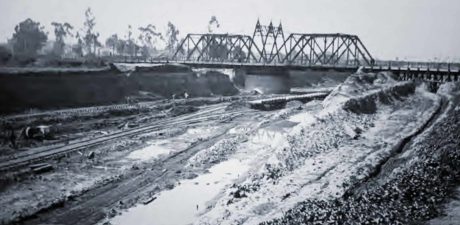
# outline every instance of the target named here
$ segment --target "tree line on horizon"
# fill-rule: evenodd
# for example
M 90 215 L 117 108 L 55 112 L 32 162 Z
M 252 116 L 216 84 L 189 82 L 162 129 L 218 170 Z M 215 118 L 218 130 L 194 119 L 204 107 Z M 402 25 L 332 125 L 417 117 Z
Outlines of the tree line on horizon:
M 166 32 L 164 33 L 157 31 L 156 25 L 150 24 L 138 27 L 138 34 L 135 38 L 133 28 L 130 24 L 127 33 L 123 36 L 115 33 L 109 36 L 105 41 L 101 41 L 99 32 L 95 31 L 96 18 L 91 9 L 87 8 L 85 12 L 85 19 L 83 23 L 83 27 L 79 30 L 67 22 L 52 22 L 55 39 L 51 46 L 47 46 L 48 40 L 48 34 L 40 23 L 29 18 L 21 22 L 15 26 L 13 35 L 8 41 L 6 45 L 0 46 L 0 64 L 5 63 L 11 59 L 21 62 L 30 62 L 34 61 L 38 58 L 44 56 L 55 59 L 71 58 L 88 59 L 93 59 L 101 57 L 136 57 L 145 59 L 163 54 L 167 56 L 173 54 L 180 43 L 179 36 L 179 30 L 172 22 L 168 22 Z M 210 33 L 214 27 L 221 27 L 216 17 L 212 16 L 207 27 Z M 160 47 L 160 41 L 164 47 Z

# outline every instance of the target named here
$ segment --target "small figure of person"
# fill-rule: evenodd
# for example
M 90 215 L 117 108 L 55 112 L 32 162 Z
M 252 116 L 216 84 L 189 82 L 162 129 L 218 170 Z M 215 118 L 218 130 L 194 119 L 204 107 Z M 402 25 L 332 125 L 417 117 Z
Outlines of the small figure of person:
M 7 125 L 5 122 L 3 122 L 2 127 L 2 145 L 7 145 L 9 141 L 8 138 L 8 132 L 6 128 L 6 124 Z
M 175 102 L 176 94 L 172 94 L 172 107 L 175 108 Z
M 9 124 L 7 126 L 7 131 L 9 131 L 9 138 L 12 148 L 16 149 L 17 147 L 16 142 L 17 136 L 16 136 L 14 128 Z

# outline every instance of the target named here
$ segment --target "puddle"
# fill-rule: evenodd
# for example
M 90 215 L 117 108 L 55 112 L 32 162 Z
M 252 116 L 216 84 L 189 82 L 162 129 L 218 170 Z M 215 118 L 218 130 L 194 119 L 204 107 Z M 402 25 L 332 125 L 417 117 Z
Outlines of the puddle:
M 219 129 L 216 127 L 195 127 L 197 128 L 192 128 L 188 129 L 186 133 L 181 136 L 184 137 L 193 137 L 194 135 L 198 135 L 202 138 L 207 137 L 215 133 L 216 129 Z
M 161 155 L 165 155 L 170 153 L 171 152 L 178 150 L 180 146 L 176 145 L 177 146 L 170 146 L 174 143 L 169 142 L 171 141 L 161 140 L 163 141 L 150 142 L 148 146 L 144 148 L 131 152 L 127 157 L 128 159 L 141 160 L 143 161 L 155 158 L 157 158 Z M 184 144 L 183 142 L 182 145 Z
M 232 159 L 218 164 L 211 168 L 209 173 L 201 175 L 194 179 L 181 181 L 183 182 L 171 190 L 161 192 L 154 201 L 147 205 L 141 205 L 131 209 L 119 216 L 113 218 L 110 222 L 115 225 L 128 225 L 132 224 L 141 225 L 182 225 L 189 224 L 195 221 L 201 213 L 206 212 L 207 203 L 215 198 L 227 185 L 231 185 L 233 180 L 237 179 L 242 174 L 249 170 L 249 166 L 238 160 Z
M 307 112 L 301 112 L 303 113 L 296 114 L 289 117 L 288 121 L 299 123 L 306 123 L 313 122 L 315 121 L 315 117 L 311 114 Z
M 159 140 L 148 142 L 148 146 L 144 148 L 131 152 L 127 157 L 128 159 L 145 161 L 152 159 L 157 158 L 161 155 L 166 155 L 172 152 L 179 151 L 187 148 L 192 143 L 199 139 L 205 139 L 215 135 L 217 127 L 201 127 L 199 128 L 192 128 L 188 129 L 185 133 L 180 135 L 176 137 L 169 138 L 165 140 Z

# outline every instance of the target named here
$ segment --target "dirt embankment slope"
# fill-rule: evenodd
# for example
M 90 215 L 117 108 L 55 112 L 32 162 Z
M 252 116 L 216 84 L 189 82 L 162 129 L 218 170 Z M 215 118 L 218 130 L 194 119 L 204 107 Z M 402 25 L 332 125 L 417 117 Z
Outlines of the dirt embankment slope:
M 290 71 L 289 75 L 290 77 L 290 86 L 294 88 L 299 87 L 334 87 L 346 80 L 350 73 L 346 72 L 324 71 Z
M 169 98 L 173 95 L 183 98 L 185 93 L 191 97 L 215 96 L 226 96 L 238 94 L 238 89 L 236 89 L 229 76 L 219 72 L 213 71 L 209 71 L 200 74 L 192 71 L 189 67 L 170 65 L 161 65 L 163 66 L 149 67 L 136 67 L 134 71 L 131 74 L 129 79 L 132 81 L 136 90 L 150 92 Z
M 128 82 L 125 75 L 115 70 L 107 68 L 104 69 L 83 71 L 85 70 L 71 70 L 67 71 L 53 70 L 34 70 L 15 72 L 0 71 L 0 113 L 6 113 L 22 111 L 30 109 L 43 109 L 73 107 L 79 107 L 93 105 L 106 105 L 122 101 L 128 93 Z
M 322 108 L 310 115 L 300 115 L 302 121 L 286 133 L 282 133 L 276 138 L 264 138 L 260 136 L 249 136 L 247 142 L 238 144 L 237 149 L 244 149 L 249 160 L 255 155 L 252 162 L 247 164 L 252 165 L 249 173 L 241 176 L 240 180 L 222 194 L 221 198 L 215 202 L 214 207 L 200 217 L 196 224 L 258 224 L 268 220 L 277 225 L 292 222 L 292 224 L 310 223 L 309 219 L 304 219 L 303 214 L 290 214 L 282 212 L 297 212 L 297 205 L 307 202 L 319 202 L 323 204 L 337 201 L 345 196 L 349 189 L 373 176 L 381 164 L 396 154 L 398 145 L 424 127 L 440 106 L 441 98 L 410 82 L 397 82 L 388 74 L 367 74 L 359 73 L 351 76 L 334 90 L 322 103 Z M 306 213 L 318 214 L 318 218 L 324 217 L 322 208 L 313 208 Z M 344 221 L 330 217 L 326 220 L 319 220 L 318 225 L 334 221 L 342 225 Z
M 427 129 L 417 136 L 396 155 L 391 160 L 393 165 L 387 166 L 384 171 L 377 171 L 369 181 L 351 187 L 345 194 L 335 199 L 309 199 L 302 202 L 292 209 L 283 214 L 283 217 L 263 224 L 397 224 L 421 224 L 425 221 L 440 214 L 440 205 L 450 194 L 460 178 L 460 152 L 459 148 L 460 124 L 459 109 L 458 104 L 460 100 L 460 84 L 445 84 L 438 93 L 446 102 L 443 106 L 444 112 L 435 116 Z
M 0 69 L 0 114 L 14 113 L 33 109 L 44 110 L 48 109 L 69 108 L 99 105 L 108 105 L 116 103 L 125 103 L 128 99 L 153 100 L 160 98 L 172 98 L 173 94 L 176 98 L 193 97 L 226 96 L 238 94 L 237 90 L 227 75 L 217 72 L 210 71 L 203 74 L 194 73 L 189 67 L 177 65 L 159 65 L 155 66 L 136 66 L 124 71 L 122 66 L 117 67 L 113 66 L 99 69 L 65 69 L 53 68 L 31 69 Z

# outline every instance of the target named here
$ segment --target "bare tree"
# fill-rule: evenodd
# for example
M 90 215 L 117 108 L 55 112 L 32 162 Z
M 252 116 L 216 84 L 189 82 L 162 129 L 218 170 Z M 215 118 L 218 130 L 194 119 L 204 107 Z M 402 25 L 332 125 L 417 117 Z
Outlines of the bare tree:
M 92 12 L 90 7 L 85 12 L 85 23 L 84 21 L 85 36 L 83 37 L 84 43 L 88 55 L 94 55 L 96 52 L 97 48 L 102 46 L 100 42 L 98 41 L 99 35 L 100 34 L 94 31 L 95 21 L 95 17 Z
M 73 28 L 69 23 L 64 23 L 52 22 L 51 25 L 54 26 L 54 31 L 56 40 L 55 41 L 53 45 L 53 54 L 57 56 L 62 56 L 64 52 L 65 48 L 65 42 L 64 40 L 66 36 L 73 36 L 71 32 Z
M 78 31 L 75 36 L 75 37 L 77 40 L 77 44 L 75 44 L 72 48 L 72 50 L 77 56 L 82 57 L 83 57 L 83 50 L 84 44 L 80 34 L 79 33 Z
M 168 23 L 168 27 L 166 35 L 167 42 L 166 45 L 166 49 L 172 54 L 173 54 L 177 47 L 178 43 L 178 39 L 179 31 L 173 23 L 169 22 Z
M 142 44 L 141 53 L 143 57 L 147 57 L 150 56 L 150 52 L 154 49 L 154 46 L 158 38 L 163 39 L 161 32 L 157 32 L 155 26 L 151 24 L 146 25 L 148 26 L 143 27 L 139 27 L 140 34 L 138 38 L 139 39 L 141 44 Z
M 132 34 L 133 34 L 132 30 L 132 26 L 130 25 L 128 25 L 128 31 L 126 44 L 127 52 L 130 56 L 133 56 L 138 52 L 134 49 L 136 49 L 135 42 L 132 38 Z

